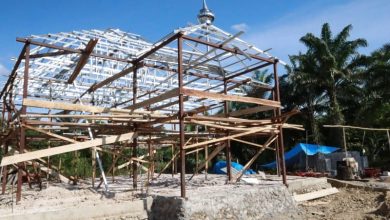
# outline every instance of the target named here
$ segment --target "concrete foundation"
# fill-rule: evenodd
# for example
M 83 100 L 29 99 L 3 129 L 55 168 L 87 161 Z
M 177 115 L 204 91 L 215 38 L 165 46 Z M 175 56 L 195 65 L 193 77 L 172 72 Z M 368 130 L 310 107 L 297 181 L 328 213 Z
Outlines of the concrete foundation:
M 164 219 L 254 219 L 290 219 L 297 214 L 297 207 L 296 203 L 286 187 L 282 185 L 272 186 L 246 186 L 237 185 L 233 187 L 229 186 L 224 188 L 220 188 L 216 191 L 212 192 L 208 190 L 204 190 L 203 192 L 191 193 L 188 199 L 181 199 L 180 197 L 156 196 L 153 201 L 150 218 L 155 220 Z

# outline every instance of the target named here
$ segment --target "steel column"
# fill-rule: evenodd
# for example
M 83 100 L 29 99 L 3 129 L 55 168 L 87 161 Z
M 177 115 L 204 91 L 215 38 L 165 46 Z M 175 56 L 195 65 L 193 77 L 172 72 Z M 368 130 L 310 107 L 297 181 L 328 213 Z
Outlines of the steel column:
M 285 160 L 284 155 L 284 148 L 283 135 L 283 131 L 282 126 L 279 126 L 278 145 L 279 149 L 279 156 L 281 171 L 282 176 L 283 184 L 287 185 L 286 172 Z M 274 65 L 273 63 L 274 77 L 275 88 L 274 86 L 275 97 L 276 101 L 280 101 L 280 94 L 279 81 L 278 77 L 277 68 L 278 60 L 275 60 Z M 277 117 L 280 117 L 281 115 L 281 108 L 276 109 L 276 113 Z M 280 120 L 277 122 L 280 122 L 281 119 L 277 119 Z
M 7 113 L 7 126 L 8 128 L 9 121 L 11 117 L 11 112 L 7 111 L 5 106 L 6 104 L 6 98 L 4 95 L 3 101 L 2 118 L 2 125 L 6 126 L 5 125 L 5 114 Z M 5 194 L 7 181 L 8 171 L 8 166 L 6 166 L 3 168 L 2 179 L 2 194 Z M 4 156 L 8 154 L 8 139 L 4 144 Z
M 230 146 L 231 146 L 229 138 L 227 141 L 226 139 L 226 149 L 225 147 L 226 153 L 226 163 L 227 171 L 228 181 L 229 183 L 232 179 L 231 168 L 231 151 Z M 224 101 L 224 113 L 226 118 L 230 117 L 229 116 L 229 110 L 228 101 Z M 224 82 L 224 94 L 227 94 L 227 79 L 225 79 Z M 226 136 L 229 136 L 229 131 L 227 131 L 226 134 Z
M 137 101 L 137 75 L 138 63 L 134 63 L 135 67 L 133 70 L 133 105 L 135 105 Z M 136 189 L 137 187 L 137 162 L 133 160 L 132 166 L 133 178 L 133 188 Z M 137 158 L 137 143 L 138 145 L 137 139 L 138 141 L 137 137 L 133 139 L 133 142 L 132 147 L 133 145 L 132 152 L 132 156 L 133 158 Z M 134 132 L 138 131 L 137 130 L 137 126 L 134 122 Z
M 24 81 L 23 84 L 23 99 L 27 98 L 28 92 L 28 87 L 29 67 L 30 45 L 27 41 L 26 45 L 25 56 Z M 18 162 L 18 180 L 17 185 L 16 202 L 19 202 L 21 199 L 22 183 L 23 171 L 22 167 L 24 163 L 20 162 L 19 164 Z M 19 153 L 23 153 L 25 149 L 26 141 L 25 143 L 26 137 L 25 128 L 22 126 L 20 126 L 20 136 Z M 27 106 L 23 105 L 21 111 L 22 115 L 26 114 L 27 110 Z M 25 124 L 25 119 L 21 119 L 21 124 Z
M 183 73 L 182 46 L 183 40 L 181 35 L 179 35 L 178 40 L 178 75 L 179 97 L 179 132 L 180 136 L 179 140 L 180 146 L 180 158 L 181 164 L 180 170 L 181 176 L 180 174 L 181 190 L 181 197 L 184 198 L 186 197 L 185 182 L 185 151 L 184 147 L 185 143 L 184 124 L 184 103 L 183 90 L 182 92 L 183 86 Z

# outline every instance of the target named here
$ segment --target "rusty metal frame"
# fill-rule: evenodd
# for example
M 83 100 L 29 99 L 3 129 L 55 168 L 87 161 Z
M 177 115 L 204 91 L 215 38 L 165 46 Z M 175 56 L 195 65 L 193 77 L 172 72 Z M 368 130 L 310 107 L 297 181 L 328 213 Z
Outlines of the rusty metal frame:
M 186 173 L 185 164 L 187 147 L 192 146 L 197 149 L 187 153 L 198 152 L 211 146 L 224 146 L 227 162 L 227 182 L 231 183 L 240 178 L 233 178 L 230 167 L 231 159 L 230 141 L 237 137 L 252 135 L 270 136 L 277 135 L 276 153 L 278 157 L 283 177 L 283 183 L 287 184 L 284 160 L 283 125 L 277 67 L 279 60 L 237 38 L 241 33 L 234 35 L 228 34 L 212 25 L 199 25 L 195 27 L 180 29 L 166 36 L 155 44 L 148 43 L 138 36 L 125 33 L 118 30 L 83 32 L 75 32 L 84 38 L 78 41 L 64 41 L 61 34 L 56 35 L 56 41 L 61 44 L 38 41 L 43 39 L 47 41 L 53 36 L 16 38 L 25 45 L 0 95 L 3 101 L 2 107 L 3 122 L 7 111 L 8 127 L 18 127 L 20 132 L 14 132 L 10 141 L 6 140 L 3 149 L 7 153 L 9 143 L 18 144 L 20 153 L 26 149 L 26 125 L 60 131 L 67 129 L 73 131 L 75 127 L 92 127 L 98 130 L 99 135 L 121 134 L 130 129 L 139 134 L 132 141 L 132 154 L 128 156 L 132 162 L 133 188 L 137 188 L 137 150 L 140 147 L 148 148 L 149 165 L 148 172 L 152 179 L 154 174 L 153 150 L 166 146 L 172 147 L 172 155 L 174 156 L 174 146 L 178 146 L 180 162 L 181 197 L 186 197 Z M 263 89 L 272 90 L 272 105 L 264 104 L 264 108 L 251 112 L 266 111 L 274 111 L 274 118 L 254 121 L 231 116 L 229 112 L 229 101 L 240 101 L 251 102 L 240 87 L 244 85 L 253 86 L 250 73 L 261 68 L 267 68 L 272 65 L 274 80 L 274 86 L 259 84 Z M 44 92 L 36 94 L 49 83 L 59 89 L 63 89 L 70 94 L 64 97 L 64 102 L 74 104 L 61 107 L 61 103 L 55 98 L 51 103 L 43 102 L 45 109 L 58 109 L 47 118 L 55 119 L 57 114 L 63 117 L 75 115 L 74 123 L 46 122 L 38 118 L 34 118 L 34 111 L 37 106 L 28 105 L 27 100 L 35 99 L 39 102 L 48 99 Z M 125 58 L 122 51 L 120 57 L 108 52 L 126 50 L 120 45 L 112 43 L 111 35 L 119 35 L 129 41 L 138 50 Z M 203 124 L 209 125 L 207 132 L 185 132 L 185 124 Z M 22 178 L 24 164 L 19 162 L 17 201 L 21 200 Z M 99 77 L 91 83 L 86 83 L 94 65 L 97 71 L 110 71 L 110 74 L 92 73 Z M 82 126 L 75 120 L 82 119 L 84 114 L 86 118 L 98 118 L 103 124 L 92 122 Z M 192 116 L 200 115 L 208 111 L 214 119 L 187 120 Z M 44 75 L 46 67 L 52 70 L 57 63 L 62 65 L 55 75 Z M 189 94 L 188 91 L 202 93 L 201 99 Z M 78 106 L 75 102 L 93 103 L 93 106 Z M 19 65 L 24 62 L 24 74 L 21 78 Z M 236 69 L 224 70 L 222 63 L 231 63 L 227 65 Z M 259 154 L 267 147 L 258 152 L 247 165 L 250 166 Z M 208 37 L 200 36 L 203 32 L 207 33 L 216 32 Z M 210 138 L 219 139 L 216 143 L 208 144 Z M 109 101 L 100 101 L 101 96 L 110 97 Z M 126 97 L 125 101 L 111 101 L 120 97 Z M 109 62 L 110 68 L 105 68 L 101 62 Z M 23 89 L 21 97 L 18 85 L 23 83 Z M 217 115 L 215 109 L 224 110 L 222 115 Z M 89 139 L 75 134 L 74 139 Z M 100 51 L 102 47 L 107 47 L 106 55 Z M 214 156 L 220 151 L 220 147 L 209 156 Z M 172 124 L 172 130 L 161 128 Z M 6 192 L 4 180 L 2 186 L 2 193 Z M 12 112 L 7 106 L 15 106 Z M 99 149 L 109 153 L 111 149 Z M 84 49 L 76 48 L 79 43 Z M 113 150 L 116 159 L 122 155 L 117 155 Z M 16 106 L 22 106 L 18 112 Z M 38 78 L 31 78 L 30 73 Z M 171 171 L 177 169 L 175 164 Z M 240 128 L 233 129 L 236 124 Z M 85 114 L 92 111 L 93 115 Z M 6 168 L 3 176 L 7 175 Z M 172 158 L 173 165 L 176 158 Z M 244 45 L 241 49 L 238 44 Z

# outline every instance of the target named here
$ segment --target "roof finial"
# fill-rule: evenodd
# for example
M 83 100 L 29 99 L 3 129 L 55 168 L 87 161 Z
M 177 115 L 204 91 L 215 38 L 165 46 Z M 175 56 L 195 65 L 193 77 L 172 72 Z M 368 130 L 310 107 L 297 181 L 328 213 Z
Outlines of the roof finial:
M 206 2 L 206 0 L 203 0 L 203 7 L 199 12 L 198 17 L 198 21 L 202 24 L 206 23 L 206 24 L 210 25 L 214 21 L 215 17 L 211 10 L 208 9 Z

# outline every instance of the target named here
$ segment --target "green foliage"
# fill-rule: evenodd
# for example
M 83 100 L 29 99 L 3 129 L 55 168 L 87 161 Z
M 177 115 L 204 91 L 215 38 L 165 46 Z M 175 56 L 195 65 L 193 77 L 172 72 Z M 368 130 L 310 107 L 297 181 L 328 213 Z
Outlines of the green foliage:
M 378 127 L 385 128 L 390 126 L 390 80 L 390 44 L 386 44 L 368 56 L 359 54 L 358 49 L 367 45 L 366 40 L 360 38 L 348 41 L 352 27 L 348 25 L 337 35 L 333 37 L 329 24 L 325 23 L 322 27 L 321 35 L 317 37 L 309 32 L 299 40 L 308 48 L 305 52 L 290 56 L 291 65 L 286 68 L 288 74 L 280 77 L 281 98 L 286 110 L 298 107 L 303 113 L 289 121 L 293 123 L 303 124 L 308 131 L 308 141 L 312 143 L 326 144 L 341 147 L 343 146 L 341 129 L 327 129 L 322 127 L 323 124 L 344 124 L 368 127 Z M 375 162 L 380 161 L 389 163 L 390 148 L 385 132 L 367 132 L 363 135 L 362 131 L 347 130 L 347 141 L 349 149 L 361 151 L 365 151 L 371 161 Z M 285 138 L 291 138 L 289 133 Z M 288 143 L 293 140 L 284 140 Z M 300 141 L 305 139 L 300 137 Z

